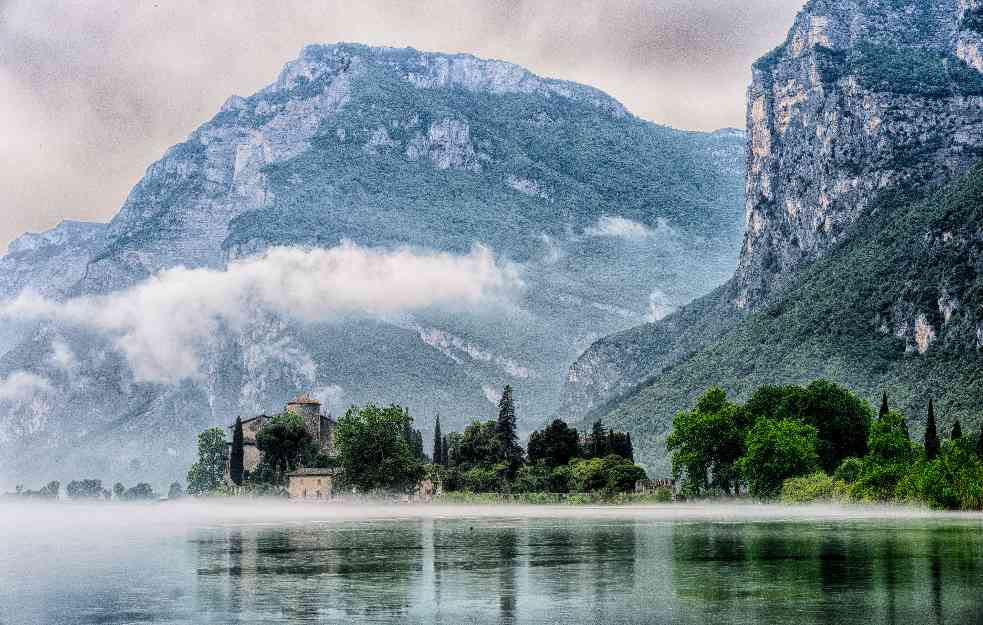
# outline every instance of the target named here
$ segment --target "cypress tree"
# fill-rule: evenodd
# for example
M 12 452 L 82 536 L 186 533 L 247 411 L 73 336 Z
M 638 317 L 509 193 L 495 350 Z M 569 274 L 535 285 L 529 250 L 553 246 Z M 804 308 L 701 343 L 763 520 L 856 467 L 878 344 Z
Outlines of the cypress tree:
M 435 419 L 433 449 L 433 455 L 432 460 L 434 464 L 444 466 L 443 441 L 440 424 L 439 413 Z
M 244 439 L 242 422 L 241 417 L 237 417 L 234 427 L 233 432 L 230 457 L 230 478 L 235 485 L 242 485 L 244 474 Z
M 977 442 L 976 449 L 976 453 L 979 459 L 983 462 L 983 425 L 981 425 L 980 431 Z
M 442 442 L 442 455 L 441 462 L 442 466 L 449 467 L 450 465 L 450 450 L 449 437 L 445 435 Z
M 521 460 L 521 450 L 518 443 L 516 418 L 511 385 L 506 385 L 498 405 L 499 411 L 496 430 L 499 438 L 500 448 L 500 459 L 507 463 L 511 471 L 515 469 Z
M 886 392 L 882 392 L 882 400 L 879 412 L 878 419 L 883 419 L 889 412 L 888 402 Z
M 926 429 L 924 443 L 925 452 L 927 460 L 933 460 L 938 456 L 939 450 L 939 441 L 937 433 L 934 411 L 933 401 L 930 397 L 928 408 L 928 412 Z
M 626 446 L 628 455 L 627 459 L 634 463 L 634 458 L 633 447 L 632 442 L 630 437 L 630 433 L 626 433 Z
M 592 427 L 590 456 L 593 458 L 601 458 L 607 455 L 608 449 L 605 429 L 601 420 L 596 420 Z
M 954 422 L 951 433 L 951 439 L 954 440 L 961 439 L 963 435 L 962 432 L 961 425 L 958 419 Z

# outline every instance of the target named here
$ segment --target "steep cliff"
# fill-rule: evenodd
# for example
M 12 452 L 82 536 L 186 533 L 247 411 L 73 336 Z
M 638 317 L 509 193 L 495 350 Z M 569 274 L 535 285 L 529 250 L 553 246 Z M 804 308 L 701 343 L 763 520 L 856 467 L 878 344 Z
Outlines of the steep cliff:
M 537 426 L 552 411 L 567 363 L 598 337 L 639 324 L 714 288 L 731 274 L 740 244 L 744 132 L 692 133 L 659 126 L 634 117 L 614 99 L 591 87 L 539 77 L 513 64 L 468 56 L 342 44 L 308 46 L 269 86 L 248 97 L 231 97 L 216 115 L 149 167 L 109 225 L 93 227 L 86 240 L 50 232 L 15 245 L 0 264 L 6 271 L 0 299 L 30 287 L 61 301 L 123 291 L 177 266 L 223 270 L 234 260 L 260 254 L 274 246 L 333 247 L 345 239 L 362 246 L 467 254 L 477 242 L 518 268 L 525 288 L 507 314 L 476 316 L 434 311 L 298 324 L 243 304 L 242 323 L 221 325 L 197 349 L 202 376 L 171 383 L 142 380 L 129 370 L 116 341 L 93 330 L 46 322 L 29 327 L 3 325 L 10 337 L 0 351 L 0 384 L 20 381 L 27 390 L 0 394 L 0 458 L 8 475 L 29 475 L 71 465 L 75 470 L 50 476 L 75 479 L 83 470 L 108 479 L 131 474 L 179 478 L 194 454 L 194 432 L 241 415 L 273 410 L 298 392 L 313 390 L 334 412 L 367 400 L 405 403 L 426 429 L 437 411 L 450 428 L 491 414 L 502 384 L 514 385 L 523 428 Z
M 789 280 L 800 265 L 818 257 L 844 238 L 881 191 L 901 185 L 932 185 L 967 170 L 983 153 L 983 84 L 978 3 L 961 0 L 845 2 L 813 0 L 797 18 L 785 43 L 755 64 L 747 101 L 748 167 L 745 240 L 735 278 L 735 306 L 754 309 Z
M 882 211 L 906 210 L 911 201 L 886 200 L 899 190 L 918 196 L 967 171 L 983 154 L 983 82 L 980 41 L 981 9 L 977 1 L 874 0 L 864 2 L 813 0 L 800 12 L 785 42 L 754 65 L 747 105 L 746 233 L 734 278 L 718 290 L 665 319 L 600 340 L 572 365 L 562 397 L 561 412 L 571 416 L 610 414 L 617 421 L 628 419 L 653 436 L 650 459 L 661 459 L 661 438 L 673 413 L 707 385 L 719 382 L 744 393 L 751 381 L 780 382 L 822 373 L 869 391 L 868 383 L 844 374 L 863 371 L 864 354 L 850 353 L 860 367 L 831 370 L 822 363 L 842 363 L 835 341 L 821 333 L 797 375 L 782 363 L 800 352 L 785 342 L 782 348 L 754 350 L 754 340 L 769 342 L 763 335 L 742 343 L 752 352 L 719 362 L 714 350 L 760 323 L 762 311 L 781 311 L 787 290 L 801 283 L 803 270 L 861 234 L 858 226 L 877 207 Z M 879 336 L 886 326 L 899 342 L 901 353 L 923 354 L 940 327 L 925 302 L 913 303 L 905 291 L 883 296 L 893 301 L 892 306 L 869 308 L 859 330 L 862 337 Z M 804 341 L 806 337 L 771 324 L 769 331 Z M 938 292 L 932 301 L 950 301 L 948 292 Z M 893 378 L 875 375 L 872 379 L 888 384 Z

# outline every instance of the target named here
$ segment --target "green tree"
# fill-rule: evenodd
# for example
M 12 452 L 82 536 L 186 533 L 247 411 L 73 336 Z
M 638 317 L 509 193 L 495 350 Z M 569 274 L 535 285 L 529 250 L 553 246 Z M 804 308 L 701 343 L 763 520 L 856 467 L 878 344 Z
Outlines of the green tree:
M 981 424 L 980 432 L 979 433 L 977 439 L 976 449 L 976 453 L 979 459 L 983 461 L 983 424 Z
M 879 419 L 883 418 L 889 414 L 889 409 L 887 396 L 885 391 L 882 394 L 882 399 L 879 411 L 878 418 Z
M 167 497 L 170 499 L 176 499 L 180 498 L 184 496 L 184 491 L 180 483 L 175 481 L 170 484 Z
M 645 470 L 630 461 L 615 455 L 610 455 L 604 458 L 577 459 L 571 460 L 570 466 L 572 486 L 576 492 L 626 492 L 634 490 L 635 482 L 646 478 Z
M 554 419 L 548 426 L 541 431 L 534 431 L 530 436 L 528 443 L 528 458 L 530 463 L 543 462 L 549 468 L 568 464 L 571 459 L 577 456 L 579 449 L 579 436 L 577 430 L 569 427 L 562 419 Z
M 601 420 L 597 420 L 592 424 L 591 433 L 587 442 L 587 449 L 584 455 L 589 458 L 601 458 L 607 455 L 608 451 L 608 441 L 607 432 Z
M 335 431 L 335 446 L 338 452 L 338 459 L 348 482 L 365 492 L 381 489 L 392 490 L 403 490 L 413 487 L 423 475 L 423 464 L 414 452 L 405 434 L 406 427 L 413 422 L 407 410 L 395 405 L 385 408 L 369 404 L 363 407 L 353 406 L 338 421 Z
M 113 494 L 117 500 L 121 500 L 127 488 L 120 482 L 116 482 L 113 487 Z
M 433 448 L 433 463 L 442 466 L 446 466 L 444 453 L 443 450 L 443 439 L 441 431 L 439 413 L 435 418 Z
M 894 497 L 897 485 L 914 463 L 918 454 L 909 437 L 903 416 L 892 410 L 872 424 L 868 445 L 869 453 L 863 460 L 863 466 L 857 479 L 851 487 L 851 494 L 854 498 L 871 501 L 889 501 Z
M 513 476 L 522 462 L 522 449 L 518 442 L 517 429 L 517 422 L 511 386 L 506 385 L 498 405 L 499 411 L 496 429 L 501 451 L 498 459 L 505 463 L 508 468 L 509 476 Z
M 454 465 L 465 471 L 476 466 L 490 466 L 496 464 L 500 458 L 501 449 L 496 421 L 479 422 L 475 421 L 468 425 L 452 444 L 454 452 Z
M 608 434 L 608 452 L 634 462 L 633 446 L 631 440 L 630 433 L 611 430 Z
M 302 417 L 291 413 L 283 413 L 272 418 L 256 435 L 256 446 L 263 456 L 263 461 L 268 464 L 272 471 L 273 481 L 279 483 L 283 481 L 287 472 L 314 460 L 319 450 L 319 445 L 310 434 Z
M 201 432 L 198 437 L 198 461 L 192 465 L 187 475 L 188 493 L 195 495 L 202 495 L 210 493 L 223 483 L 226 458 L 226 443 L 223 428 L 215 427 Z
M 750 493 L 755 496 L 771 498 L 779 495 L 784 481 L 789 478 L 810 474 L 818 468 L 819 462 L 817 447 L 819 442 L 817 427 L 794 419 L 775 420 L 763 417 L 758 419 L 747 435 L 745 452 L 737 464 L 748 482 Z
M 40 489 L 39 495 L 43 498 L 54 499 L 58 499 L 60 491 L 60 481 L 51 481 Z
M 81 480 L 74 480 L 69 483 L 66 488 L 66 493 L 69 498 L 74 499 L 91 499 L 104 498 L 109 493 L 103 489 L 101 480 L 97 479 L 83 479 Z
M 667 449 L 670 453 L 674 479 L 681 479 L 685 491 L 695 496 L 714 488 L 729 494 L 735 490 L 741 478 L 735 463 L 743 455 L 745 433 L 751 421 L 750 416 L 743 406 L 727 401 L 725 392 L 716 386 L 705 392 L 698 400 L 694 410 L 678 412 L 673 421 L 673 430 L 667 439 Z
M 154 499 L 156 496 L 150 484 L 146 483 L 138 483 L 137 485 L 126 490 L 123 496 L 124 500 L 130 501 L 147 500 Z
M 939 441 L 936 426 L 936 421 L 934 413 L 934 407 L 932 398 L 929 398 L 928 411 L 926 429 L 924 440 L 925 457 L 930 461 L 935 459 L 939 453 Z
M 442 466 L 447 467 L 451 466 L 451 451 L 450 438 L 447 434 L 443 437 L 442 450 L 442 457 L 441 462 Z
M 958 419 L 954 423 L 951 432 L 950 438 L 953 440 L 960 439 L 963 437 L 961 425 Z
M 244 438 L 242 421 L 241 417 L 237 417 L 234 425 L 229 460 L 230 478 L 233 483 L 237 485 L 241 485 L 244 477 Z
M 816 427 L 819 439 L 818 451 L 822 468 L 828 473 L 832 473 L 846 457 L 863 457 L 867 451 L 867 439 L 873 414 L 868 404 L 847 389 L 825 380 L 815 380 L 806 387 L 792 386 L 765 386 L 757 389 L 745 406 L 754 417 L 765 417 L 775 420 L 788 418 L 801 420 Z M 882 410 L 886 403 L 886 394 L 882 399 Z

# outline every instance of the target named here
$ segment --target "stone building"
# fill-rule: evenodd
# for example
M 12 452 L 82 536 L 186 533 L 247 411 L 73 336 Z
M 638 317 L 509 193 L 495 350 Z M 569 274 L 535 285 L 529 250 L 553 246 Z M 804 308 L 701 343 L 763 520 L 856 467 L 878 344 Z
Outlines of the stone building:
M 341 470 L 330 468 L 300 468 L 288 474 L 288 494 L 291 499 L 301 499 L 328 500 L 333 498 L 335 481 Z
M 322 452 L 330 456 L 335 455 L 334 440 L 334 431 L 336 422 L 330 416 L 321 413 L 321 404 L 306 394 L 302 394 L 288 402 L 285 407 L 285 412 L 302 417 L 306 428 L 313 438 L 319 442 Z M 256 438 L 259 432 L 273 417 L 263 414 L 242 420 L 243 427 L 244 467 L 245 472 L 253 472 L 261 461 L 261 454 L 256 444 Z M 230 473 L 229 460 L 231 453 L 227 453 L 226 470 L 226 479 L 230 482 Z M 227 426 L 230 431 L 229 440 L 235 425 Z M 231 452 L 231 442 L 227 442 L 227 447 Z

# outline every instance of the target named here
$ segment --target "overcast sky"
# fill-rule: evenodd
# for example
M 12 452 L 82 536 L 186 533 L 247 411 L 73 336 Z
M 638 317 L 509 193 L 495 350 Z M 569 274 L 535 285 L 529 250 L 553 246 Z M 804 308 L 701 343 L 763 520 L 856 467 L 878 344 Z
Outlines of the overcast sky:
M 803 0 L 647 0 L 612 2 L 570 0 L 379 2 L 372 0 L 301 2 L 259 0 L 193 1 L 0 0 L 0 252 L 18 234 L 49 228 L 65 218 L 109 220 L 148 165 L 210 118 L 230 94 L 249 95 L 272 81 L 284 63 L 295 57 L 305 43 L 347 41 L 470 54 L 516 62 L 539 74 L 591 84 L 613 95 L 640 117 L 682 128 L 705 129 L 744 125 L 744 96 L 751 61 L 781 42 Z

